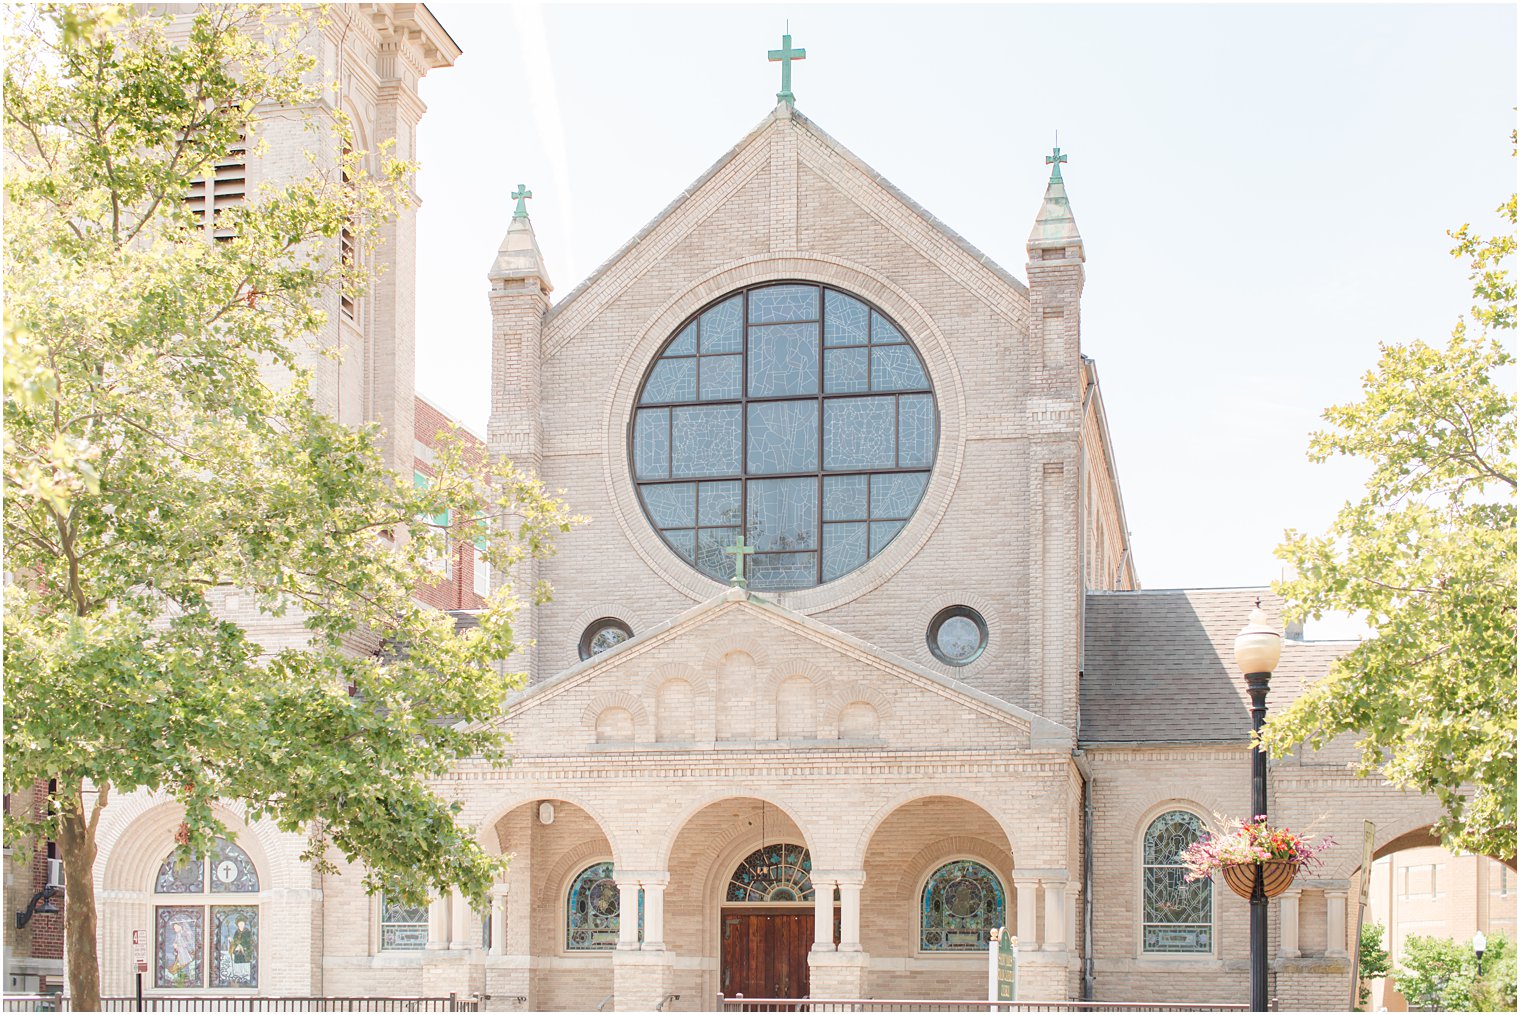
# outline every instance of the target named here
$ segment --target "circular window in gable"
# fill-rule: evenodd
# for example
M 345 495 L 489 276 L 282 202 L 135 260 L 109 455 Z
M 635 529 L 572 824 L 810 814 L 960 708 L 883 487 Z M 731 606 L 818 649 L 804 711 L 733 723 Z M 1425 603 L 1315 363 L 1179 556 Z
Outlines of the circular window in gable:
M 876 308 L 845 292 L 816 284 L 782 283 L 757 286 L 727 295 L 689 319 L 664 346 L 641 385 L 629 435 L 632 470 L 646 515 L 665 542 L 690 565 L 717 581 L 728 582 L 734 574 L 734 555 L 726 551 L 741 538 L 753 551 L 745 566 L 751 588 L 770 590 L 811 588 L 842 577 L 881 552 L 905 526 L 923 496 L 938 447 L 938 418 L 932 384 L 918 352 L 900 329 Z
M 988 639 L 988 629 L 985 620 L 980 613 L 970 607 L 957 605 L 948 607 L 940 611 L 931 619 L 927 633 L 928 648 L 937 660 L 951 666 L 965 666 L 975 661 L 985 649 Z
M 616 618 L 606 617 L 597 620 L 588 625 L 581 638 L 578 649 L 580 657 L 583 661 L 611 649 L 634 637 L 628 624 Z

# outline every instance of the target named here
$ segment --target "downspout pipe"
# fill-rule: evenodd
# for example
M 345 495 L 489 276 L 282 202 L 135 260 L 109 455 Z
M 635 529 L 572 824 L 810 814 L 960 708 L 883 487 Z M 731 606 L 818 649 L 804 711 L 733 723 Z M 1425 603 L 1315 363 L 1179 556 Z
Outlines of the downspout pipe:
M 1093 928 L 1094 910 L 1093 888 L 1094 884 L 1093 858 L 1094 854 L 1094 808 L 1093 789 L 1095 782 L 1089 759 L 1080 748 L 1073 752 L 1073 757 L 1082 779 L 1083 815 L 1083 943 L 1081 996 L 1084 1001 L 1094 1000 L 1095 984 Z

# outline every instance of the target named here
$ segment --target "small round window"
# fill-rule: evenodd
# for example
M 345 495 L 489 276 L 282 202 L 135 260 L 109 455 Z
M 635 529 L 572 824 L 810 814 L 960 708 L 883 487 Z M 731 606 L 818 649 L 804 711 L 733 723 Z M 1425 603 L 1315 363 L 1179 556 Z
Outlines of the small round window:
M 937 660 L 950 666 L 965 666 L 975 661 L 985 649 L 988 639 L 988 629 L 984 618 L 975 610 L 965 606 L 951 606 L 942 610 L 931 620 L 927 633 L 928 648 Z
M 626 623 L 615 618 L 602 618 L 595 621 L 586 628 L 579 643 L 579 656 L 584 660 L 611 649 L 634 637 L 631 629 Z

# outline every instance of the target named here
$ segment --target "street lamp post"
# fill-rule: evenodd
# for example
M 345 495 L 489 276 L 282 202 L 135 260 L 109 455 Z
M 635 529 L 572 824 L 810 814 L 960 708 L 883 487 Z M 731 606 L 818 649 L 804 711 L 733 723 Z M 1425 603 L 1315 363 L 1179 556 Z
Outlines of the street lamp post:
M 1235 640 L 1235 659 L 1244 676 L 1250 698 L 1253 734 L 1259 734 L 1266 717 L 1266 699 L 1272 671 L 1280 659 L 1282 644 L 1281 632 L 1269 624 L 1258 599 L 1247 623 Z M 1250 902 L 1250 979 L 1251 1009 L 1256 1012 L 1267 1011 L 1267 902 L 1261 865 L 1257 864 L 1255 881 Z M 1267 813 L 1267 772 L 1266 755 L 1258 742 L 1253 744 L 1252 771 L 1252 821 L 1263 821 Z

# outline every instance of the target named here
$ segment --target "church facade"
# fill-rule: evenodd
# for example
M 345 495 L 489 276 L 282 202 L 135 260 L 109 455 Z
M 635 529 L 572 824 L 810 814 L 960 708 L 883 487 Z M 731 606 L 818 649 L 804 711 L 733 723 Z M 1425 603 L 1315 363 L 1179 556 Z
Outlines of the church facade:
M 357 871 L 324 877 L 301 860 L 302 839 L 224 811 L 235 838 L 196 872 L 171 867 L 176 808 L 148 793 L 115 798 L 102 820 L 98 883 L 104 993 L 130 992 L 132 930 L 153 940 L 151 994 L 482 994 L 499 1010 L 710 1010 L 718 993 L 759 997 L 972 999 L 986 996 L 988 932 L 1005 925 L 1018 939 L 1021 1000 L 1244 1002 L 1248 906 L 1221 883 L 1182 881 L 1175 854 L 1217 815 L 1244 816 L 1250 792 L 1249 714 L 1229 646 L 1262 589 L 1140 591 L 1095 363 L 1081 352 L 1085 251 L 1056 154 L 1029 236 L 1023 279 L 996 265 L 804 117 L 788 97 L 589 279 L 557 301 L 522 198 L 488 272 L 492 341 L 489 451 L 532 469 L 589 519 L 522 580 L 548 580 L 554 601 L 521 609 L 519 668 L 529 679 L 499 720 L 515 743 L 510 766 L 462 765 L 440 784 L 488 849 L 513 858 L 485 913 L 452 896 L 415 911 L 364 894 Z M 1272 909 L 1273 994 L 1283 1008 L 1337 1008 L 1347 995 L 1363 820 L 1375 821 L 1379 853 L 1424 841 L 1437 805 L 1351 772 L 1349 750 L 1339 745 L 1272 764 L 1269 804 L 1273 819 L 1338 840 L 1322 870 L 1306 874 Z M 332 340 L 371 359 L 321 367 L 317 396 L 388 426 L 394 462 L 416 466 L 432 437 L 412 391 L 414 218 L 406 211 L 388 239 L 389 273 L 359 308 L 335 308 Z M 340 95 L 369 137 L 414 138 L 417 78 L 452 61 L 458 49 L 421 5 L 364 5 L 368 14 L 335 44 L 348 54 Z M 1289 635 L 1270 701 L 1279 708 L 1345 649 Z

